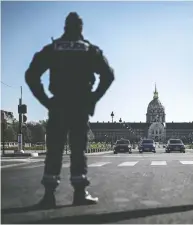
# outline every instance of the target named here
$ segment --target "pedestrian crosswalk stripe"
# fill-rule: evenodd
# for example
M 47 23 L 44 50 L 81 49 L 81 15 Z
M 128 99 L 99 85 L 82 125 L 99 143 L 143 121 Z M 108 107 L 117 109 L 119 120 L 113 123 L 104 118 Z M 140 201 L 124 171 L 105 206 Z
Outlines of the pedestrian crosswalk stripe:
M 110 162 L 94 162 L 88 165 L 88 167 L 100 167 L 104 166 L 108 164 L 111 164 L 118 167 L 132 167 L 137 165 L 135 164 L 139 165 L 137 166 L 144 165 L 143 161 L 128 161 L 120 163 Z M 1 164 L 1 169 L 11 168 L 12 167 L 16 167 L 16 165 L 19 170 L 19 168 L 24 169 L 30 169 L 44 167 L 45 165 L 45 163 L 41 162 L 37 162 L 37 164 L 30 164 L 30 162 L 25 162 L 20 164 L 2 165 Z M 167 166 L 167 161 L 160 161 L 162 160 L 153 161 L 149 160 L 148 165 L 151 166 Z M 173 163 L 179 162 L 183 165 L 193 165 L 193 161 L 189 160 L 188 161 L 178 160 L 174 160 Z M 70 162 L 65 162 L 62 164 L 62 168 L 69 168 L 70 166 Z M 171 162 L 168 164 L 171 165 Z
M 155 166 L 162 165 L 167 165 L 166 161 L 153 161 L 152 160 L 151 165 L 157 165 Z
M 124 162 L 118 165 L 118 167 L 127 166 L 133 166 L 137 164 L 139 162 L 137 161 L 130 162 L 132 161 L 128 162 Z
M 193 161 L 180 161 L 180 163 L 188 165 L 193 165 Z
M 62 163 L 62 168 L 66 168 L 70 167 L 70 163 L 64 163 L 63 165 Z
M 111 162 L 97 162 L 99 163 L 94 163 L 87 166 L 89 167 L 100 167 L 110 163 Z

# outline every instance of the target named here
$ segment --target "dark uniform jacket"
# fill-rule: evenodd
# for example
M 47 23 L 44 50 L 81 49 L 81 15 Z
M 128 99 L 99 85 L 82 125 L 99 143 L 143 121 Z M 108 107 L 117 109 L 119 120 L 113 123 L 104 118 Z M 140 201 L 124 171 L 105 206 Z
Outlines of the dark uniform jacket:
M 50 70 L 50 82 L 49 89 L 52 94 L 57 98 L 64 102 L 76 102 L 82 104 L 87 104 L 89 100 L 94 82 L 95 82 L 95 73 L 100 75 L 100 80 L 105 81 L 100 84 L 111 83 L 114 79 L 114 75 L 112 70 L 102 52 L 99 47 L 93 45 L 88 41 L 87 41 L 81 36 L 75 39 L 74 39 L 65 34 L 60 38 L 55 40 L 50 44 L 46 46 L 39 52 L 35 54 L 31 63 L 26 73 L 26 81 L 34 95 L 38 98 L 41 98 L 41 93 L 42 87 L 41 83 L 40 78 L 44 72 L 48 69 Z

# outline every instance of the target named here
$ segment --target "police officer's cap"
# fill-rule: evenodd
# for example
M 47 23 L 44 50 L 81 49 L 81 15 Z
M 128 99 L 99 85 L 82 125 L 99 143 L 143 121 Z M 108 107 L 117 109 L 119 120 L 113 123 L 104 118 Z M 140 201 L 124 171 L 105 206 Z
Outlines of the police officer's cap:
M 83 24 L 83 22 L 79 15 L 75 12 L 70 12 L 66 18 L 65 23 L 66 26 L 77 26 L 75 25 L 82 26 Z

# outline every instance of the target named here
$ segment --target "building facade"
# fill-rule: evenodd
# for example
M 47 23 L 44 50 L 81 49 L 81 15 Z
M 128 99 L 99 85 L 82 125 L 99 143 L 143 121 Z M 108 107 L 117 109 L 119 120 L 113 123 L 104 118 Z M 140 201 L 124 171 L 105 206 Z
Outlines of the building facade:
M 90 123 L 90 127 L 94 135 L 96 141 L 103 141 L 114 142 L 118 139 L 122 138 L 126 138 L 133 142 L 137 142 L 143 138 L 149 138 L 154 140 L 157 142 L 165 142 L 171 138 L 178 138 L 182 139 L 186 143 L 192 143 L 193 139 L 193 122 L 186 122 L 182 123 L 174 122 L 166 122 L 166 116 L 165 109 L 160 100 L 156 86 L 155 85 L 155 89 L 154 93 L 153 98 L 148 105 L 147 109 L 146 118 L 146 122 L 133 122 L 135 123 L 128 122 L 124 122 L 120 121 L 119 123 L 115 122 L 111 123 L 112 122 L 104 122 Z

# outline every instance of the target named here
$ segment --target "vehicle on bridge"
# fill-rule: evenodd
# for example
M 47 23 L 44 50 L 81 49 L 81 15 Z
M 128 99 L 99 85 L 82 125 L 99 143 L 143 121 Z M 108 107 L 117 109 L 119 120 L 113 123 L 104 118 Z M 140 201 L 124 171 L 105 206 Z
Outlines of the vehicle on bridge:
M 117 140 L 114 148 L 114 154 L 117 154 L 118 152 L 120 153 L 125 152 L 123 153 L 127 152 L 131 154 L 132 153 L 131 149 L 132 149 L 130 141 L 126 139 L 119 139 L 121 140 Z
M 172 151 L 179 151 L 185 153 L 185 146 L 181 139 L 169 139 L 167 144 L 168 145 L 164 146 L 166 150 L 166 153 L 170 153 Z
M 147 152 L 154 152 L 154 153 L 156 152 L 156 148 L 154 140 L 150 139 L 143 139 L 140 143 L 138 148 L 140 153 Z

